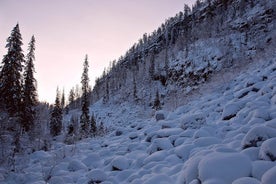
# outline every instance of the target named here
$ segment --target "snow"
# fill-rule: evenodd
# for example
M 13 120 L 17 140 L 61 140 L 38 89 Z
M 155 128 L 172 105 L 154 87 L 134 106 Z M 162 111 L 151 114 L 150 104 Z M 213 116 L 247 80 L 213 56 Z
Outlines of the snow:
M 276 183 L 276 166 L 274 166 L 274 167 L 270 169 L 262 176 L 261 183 L 264 184 L 269 184 Z
M 16 173 L 0 168 L 0 184 L 69 183 L 76 183 L 101 182 L 106 184 L 129 183 L 138 184 L 142 183 L 217 184 L 255 184 L 259 183 L 266 184 L 276 184 L 276 164 L 274 159 L 276 155 L 276 117 L 275 113 L 276 71 L 276 59 L 272 62 L 263 60 L 259 63 L 254 63 L 241 72 L 236 72 L 228 82 L 216 81 L 200 88 L 187 99 L 182 99 L 186 103 L 175 109 L 157 112 L 164 114 L 164 119 L 156 121 L 156 113 L 149 108 L 137 106 L 124 102 L 120 104 L 104 104 L 98 102 L 91 106 L 90 110 L 100 118 L 109 129 L 107 135 L 80 140 L 71 146 L 58 141 L 54 141 L 50 151 L 37 151 L 28 155 L 16 157 Z M 262 81 L 262 76 L 267 76 L 266 80 Z M 259 88 L 257 92 L 252 88 Z
M 224 181 L 227 183 L 231 183 L 235 180 L 241 177 L 245 177 L 250 175 L 251 169 L 251 162 L 247 157 L 240 153 L 221 153 L 217 152 L 219 153 L 211 153 L 201 160 L 198 167 L 199 177 L 202 182 L 209 181 L 207 180 L 214 179 L 219 179 Z M 211 165 L 212 169 L 209 169 Z
M 263 144 L 261 146 L 259 154 L 259 157 L 264 160 L 275 161 L 276 161 L 276 138 L 272 138 L 270 139 L 269 139 L 263 142 Z

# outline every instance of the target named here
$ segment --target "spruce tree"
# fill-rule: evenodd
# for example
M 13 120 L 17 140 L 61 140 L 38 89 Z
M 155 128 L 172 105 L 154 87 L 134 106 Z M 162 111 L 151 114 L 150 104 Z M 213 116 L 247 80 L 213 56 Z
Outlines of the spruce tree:
M 80 119 L 81 129 L 81 133 L 84 137 L 88 136 L 89 130 L 89 119 L 90 121 L 89 114 L 89 93 L 89 84 L 88 69 L 89 65 L 88 64 L 88 57 L 86 54 L 85 59 L 83 66 L 83 68 L 84 66 L 81 80 L 82 86 L 82 99 L 81 97 L 82 103 L 82 113 Z
M 65 93 L 63 88 L 63 90 L 61 100 L 61 108 L 64 109 L 65 107 Z
M 6 47 L 8 51 L 4 57 L 2 62 L 2 66 L 0 74 L 0 102 L 4 108 L 9 114 L 10 116 L 14 116 L 19 117 L 20 113 L 22 110 L 22 102 L 21 104 L 22 96 L 22 79 L 23 81 L 22 73 L 24 61 L 24 55 L 21 47 L 23 43 L 18 23 L 13 29 L 9 38 L 8 36 Z
M 34 73 L 35 71 L 33 62 L 35 59 L 34 50 L 35 52 L 35 38 L 33 35 L 29 44 L 27 57 L 25 69 L 24 74 L 23 73 L 24 77 L 23 98 L 23 104 L 22 109 L 23 107 L 23 113 L 21 116 L 21 120 L 23 128 L 27 131 L 29 131 L 34 126 L 35 114 L 35 106 L 37 105 L 38 101 L 37 97 L 36 80 L 34 77 Z
M 69 93 L 69 95 L 68 100 L 70 108 L 72 109 L 76 106 L 74 105 L 75 103 L 75 95 L 74 88 L 72 88 Z
M 56 136 L 60 134 L 62 129 L 62 110 L 60 100 L 60 93 L 58 89 L 57 88 L 56 98 L 55 102 L 54 107 L 51 113 L 50 124 L 50 133 L 52 136 Z
M 97 128 L 96 121 L 94 115 L 95 114 L 92 114 L 90 122 L 90 133 L 94 136 L 96 136 L 97 132 Z
M 156 110 L 161 110 L 161 104 L 159 95 L 159 91 L 157 89 L 154 101 L 153 108 Z

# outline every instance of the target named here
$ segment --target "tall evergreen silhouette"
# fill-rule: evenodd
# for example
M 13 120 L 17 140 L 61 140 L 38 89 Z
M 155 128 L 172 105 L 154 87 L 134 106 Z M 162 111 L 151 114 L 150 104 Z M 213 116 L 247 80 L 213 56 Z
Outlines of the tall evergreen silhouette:
M 51 113 L 50 124 L 50 132 L 52 136 L 56 136 L 60 134 L 62 129 L 62 111 L 60 99 L 60 93 L 58 89 L 57 90 L 56 94 L 56 98 L 55 102 L 54 107 Z
M 7 44 L 6 47 L 8 51 L 4 57 L 2 62 L 2 66 L 0 74 L 0 96 L 1 104 L 5 110 L 9 113 L 10 116 L 14 116 L 19 117 L 20 113 L 22 110 L 22 102 L 21 104 L 22 96 L 22 91 L 23 87 L 22 86 L 23 80 L 22 73 L 24 61 L 24 55 L 21 47 L 23 43 L 18 23 L 13 29 L 10 36 L 7 40 Z
M 35 47 L 35 38 L 33 35 L 29 44 L 27 57 L 26 62 L 25 70 L 23 75 L 24 77 L 23 98 L 23 114 L 21 115 L 21 119 L 23 126 L 26 131 L 28 131 L 33 127 L 35 118 L 35 106 L 36 106 L 38 102 L 37 95 L 37 83 L 35 77 L 34 79 L 34 74 L 35 70 L 34 67 L 35 53 L 34 55 Z
M 86 54 L 85 59 L 83 66 L 83 71 L 81 79 L 82 87 L 82 99 L 81 97 L 82 103 L 82 113 L 80 118 L 81 130 L 82 134 L 84 137 L 88 135 L 89 131 L 89 119 L 90 121 L 89 114 L 89 83 L 88 68 L 89 66 L 88 61 L 88 57 Z

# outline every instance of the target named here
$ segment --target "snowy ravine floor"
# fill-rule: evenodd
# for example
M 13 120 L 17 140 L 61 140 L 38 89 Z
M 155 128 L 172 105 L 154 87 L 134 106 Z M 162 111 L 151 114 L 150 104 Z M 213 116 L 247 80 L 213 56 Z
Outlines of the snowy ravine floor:
M 156 121 L 154 117 L 146 119 L 140 114 L 135 118 L 126 113 L 116 113 L 117 121 L 122 123 L 120 127 L 104 137 L 86 139 L 74 145 L 65 145 L 61 143 L 56 143 L 52 151 L 47 152 L 39 151 L 32 154 L 22 164 L 21 173 L 12 173 L 0 175 L 0 183 L 24 183 L 43 184 L 47 178 L 52 184 L 73 183 L 83 184 L 90 183 L 133 183 L 137 184 L 146 183 L 150 184 L 161 183 L 222 184 L 276 184 L 276 178 L 276 65 L 274 60 L 250 69 L 238 75 L 229 83 L 224 84 L 181 107 L 172 112 L 158 112 L 166 115 L 164 120 Z M 120 111 L 115 106 L 110 108 L 116 109 L 115 113 Z M 93 111 L 105 111 L 99 108 Z M 135 112 L 131 108 L 129 111 Z

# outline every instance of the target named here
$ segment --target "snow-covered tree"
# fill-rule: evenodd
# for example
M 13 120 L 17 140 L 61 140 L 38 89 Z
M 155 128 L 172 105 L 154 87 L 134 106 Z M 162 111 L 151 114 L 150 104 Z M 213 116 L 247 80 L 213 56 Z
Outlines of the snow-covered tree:
M 61 99 L 61 108 L 64 109 L 65 107 L 65 93 L 63 88 Z
M 88 61 L 88 57 L 86 54 L 85 59 L 83 66 L 83 71 L 81 79 L 82 87 L 82 99 L 81 97 L 82 103 L 82 113 L 80 119 L 81 128 L 81 132 L 83 136 L 87 136 L 89 132 L 89 119 L 90 121 L 89 114 L 89 83 L 88 68 L 89 66 Z
M 159 95 L 159 91 L 157 89 L 156 93 L 153 105 L 153 108 L 156 110 L 160 110 L 161 108 L 161 104 Z
M 20 114 L 22 103 L 21 104 L 22 98 L 22 91 L 23 87 L 22 82 L 23 78 L 22 73 L 24 61 L 24 55 L 21 47 L 23 43 L 18 23 L 13 29 L 9 38 L 8 36 L 6 47 L 8 51 L 4 57 L 2 63 L 3 64 L 1 68 L 0 77 L 0 101 L 5 110 L 9 113 L 10 116 L 19 116 Z
M 97 126 L 96 121 L 93 113 L 90 120 L 90 131 L 91 135 L 95 136 L 97 133 Z
M 50 132 L 52 136 L 56 136 L 60 134 L 62 130 L 62 110 L 60 100 L 60 93 L 58 89 L 57 90 L 56 94 L 56 98 L 55 102 L 54 107 L 51 113 L 50 124 Z
M 34 77 L 34 71 L 35 73 L 34 65 L 33 61 L 35 60 L 35 53 L 34 55 L 35 47 L 35 38 L 33 35 L 29 44 L 27 57 L 26 62 L 25 70 L 23 75 L 24 75 L 23 99 L 23 107 L 22 105 L 23 110 L 23 114 L 21 115 L 21 119 L 23 127 L 26 131 L 30 130 L 33 126 L 35 117 L 36 110 L 35 112 L 35 106 L 37 105 L 38 101 L 37 97 L 36 80 Z

